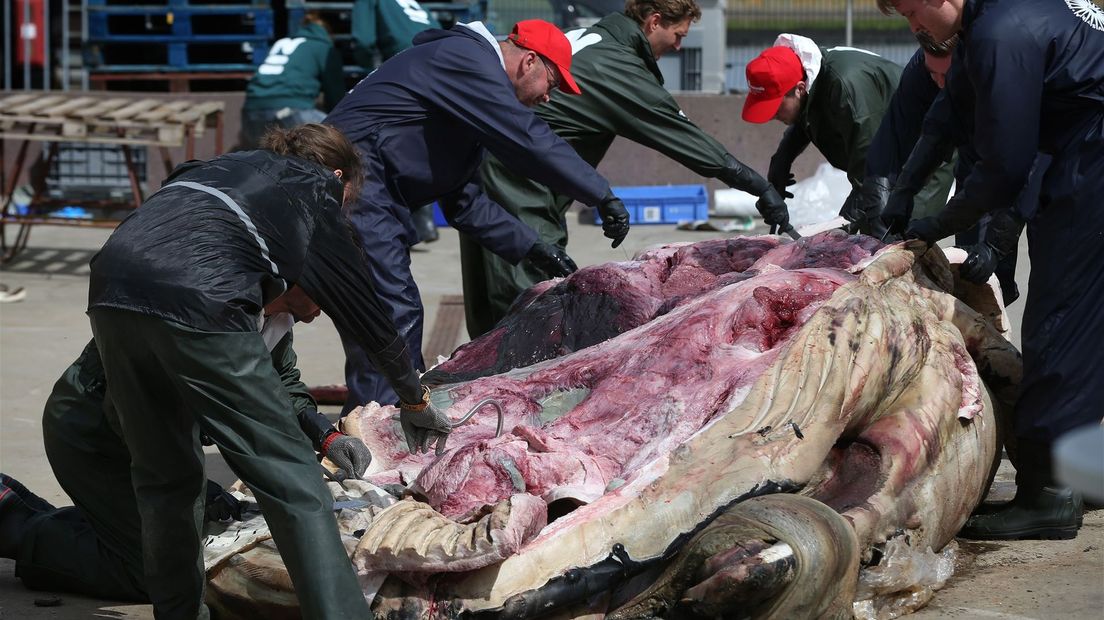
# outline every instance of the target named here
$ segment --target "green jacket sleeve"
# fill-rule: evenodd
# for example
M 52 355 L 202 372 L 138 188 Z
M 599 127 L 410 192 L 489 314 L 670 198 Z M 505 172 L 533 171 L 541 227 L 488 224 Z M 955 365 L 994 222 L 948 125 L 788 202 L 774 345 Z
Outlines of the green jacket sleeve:
M 271 354 L 273 366 L 277 372 L 292 402 L 300 426 L 316 451 L 320 451 L 322 442 L 328 434 L 336 430 L 326 417 L 317 411 L 317 405 L 306 386 L 301 380 L 300 372 L 297 367 L 297 357 L 292 346 L 293 336 L 290 331 L 273 349 Z
M 608 56 L 609 67 L 603 67 L 602 80 L 589 81 L 581 87 L 602 111 L 593 117 L 604 116 L 612 132 L 664 154 L 697 174 L 713 178 L 723 170 L 727 149 L 687 118 L 669 92 L 630 54 Z

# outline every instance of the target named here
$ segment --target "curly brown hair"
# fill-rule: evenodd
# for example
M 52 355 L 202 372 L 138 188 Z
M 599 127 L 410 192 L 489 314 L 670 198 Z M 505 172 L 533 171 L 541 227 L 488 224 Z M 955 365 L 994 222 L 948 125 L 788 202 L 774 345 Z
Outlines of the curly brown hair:
M 696 22 L 701 18 L 701 10 L 695 0 L 626 0 L 624 13 L 639 24 L 643 24 L 646 19 L 653 13 L 659 13 L 662 23 L 666 26 L 676 23 L 680 23 L 687 19 Z
M 342 171 L 342 181 L 350 186 L 351 194 L 356 196 L 363 181 L 363 174 L 360 157 L 356 149 L 346 136 L 332 126 L 315 123 L 310 123 L 287 129 L 272 127 L 263 135 L 260 146 L 281 155 L 293 156 L 317 163 L 329 169 Z

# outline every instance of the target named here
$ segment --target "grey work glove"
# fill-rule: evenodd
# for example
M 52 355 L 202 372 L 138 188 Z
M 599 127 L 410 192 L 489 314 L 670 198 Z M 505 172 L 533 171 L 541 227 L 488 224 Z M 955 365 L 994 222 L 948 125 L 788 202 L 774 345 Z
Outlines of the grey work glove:
M 629 232 L 629 215 L 622 201 L 613 195 L 612 192 L 608 192 L 597 207 L 601 219 L 604 232 L 604 236 L 612 240 L 611 248 L 615 248 L 620 245 Z
M 447 416 L 431 402 L 429 389 L 423 387 L 424 393 L 422 401 L 416 404 L 400 403 L 399 421 L 407 442 L 408 450 L 412 455 L 427 452 L 431 444 L 436 446 L 435 454 L 440 455 L 444 453 L 447 437 L 452 429 L 451 422 Z
M 242 519 L 242 506 L 240 501 L 213 480 L 207 480 L 205 504 L 205 520 L 216 523 Z
M 565 277 L 575 272 L 578 268 L 576 264 L 564 250 L 556 246 L 537 240 L 525 257 L 538 269 L 550 278 L 557 277 Z
M 366 445 L 360 439 L 335 431 L 323 441 L 322 455 L 330 459 L 338 468 L 344 472 L 346 478 L 361 478 L 371 462 L 372 456 Z

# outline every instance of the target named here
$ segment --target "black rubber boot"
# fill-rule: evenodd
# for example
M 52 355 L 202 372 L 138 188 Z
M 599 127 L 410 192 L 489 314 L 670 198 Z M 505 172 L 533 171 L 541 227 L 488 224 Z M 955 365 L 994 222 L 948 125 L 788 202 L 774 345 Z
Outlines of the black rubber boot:
M 57 508 L 40 497 L 31 492 L 23 485 L 16 480 L 5 474 L 0 473 L 0 484 L 9 488 L 19 496 L 28 507 L 38 512 L 42 512 L 54 510 Z
M 983 540 L 1056 539 L 1074 539 L 1082 523 L 1083 503 L 1080 495 L 1068 488 L 1057 485 L 1052 476 L 1050 445 L 1020 439 L 1019 446 L 1018 470 L 1016 478 L 1017 490 L 1015 498 L 1001 509 L 987 514 L 977 514 L 969 519 L 958 535 L 964 538 Z
M 19 496 L 14 490 L 4 484 L 0 484 L 0 558 L 16 559 L 24 534 L 25 528 L 29 520 L 37 514 Z
M 434 219 L 433 205 L 426 205 L 412 211 L 412 218 L 419 241 L 426 243 L 430 243 L 439 240 L 439 234 Z
M 1006 508 L 997 512 L 971 517 L 958 535 L 964 538 L 983 540 L 1060 539 L 1074 539 L 1081 524 L 1083 507 L 1081 497 L 1066 487 L 1045 487 L 1028 497 L 1020 493 Z

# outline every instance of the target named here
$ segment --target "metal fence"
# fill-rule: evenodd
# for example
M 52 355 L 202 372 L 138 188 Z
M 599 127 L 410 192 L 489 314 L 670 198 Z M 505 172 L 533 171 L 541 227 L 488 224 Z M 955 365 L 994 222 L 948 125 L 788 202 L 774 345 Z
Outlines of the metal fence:
M 730 90 L 740 90 L 743 80 L 743 65 L 756 54 L 749 50 L 768 46 L 779 32 L 793 32 L 809 36 L 823 46 L 852 45 L 885 54 L 901 63 L 908 57 L 904 49 L 914 44 L 903 19 L 883 16 L 877 9 L 874 0 L 726 0 L 724 15 L 728 35 L 725 53 Z M 88 17 L 87 0 L 0 0 L 3 6 L 3 88 L 68 89 L 71 85 L 87 88 L 87 76 L 81 68 L 81 44 L 87 40 Z M 607 14 L 622 8 L 625 0 L 486 0 L 485 20 L 494 32 L 504 35 L 516 20 L 542 18 L 564 27 L 587 25 Z M 287 0 L 262 3 L 278 10 L 288 4 Z M 162 4 L 169 0 L 152 0 L 148 4 Z M 199 4 L 211 0 L 192 0 Z M 236 0 L 245 3 L 259 0 Z

